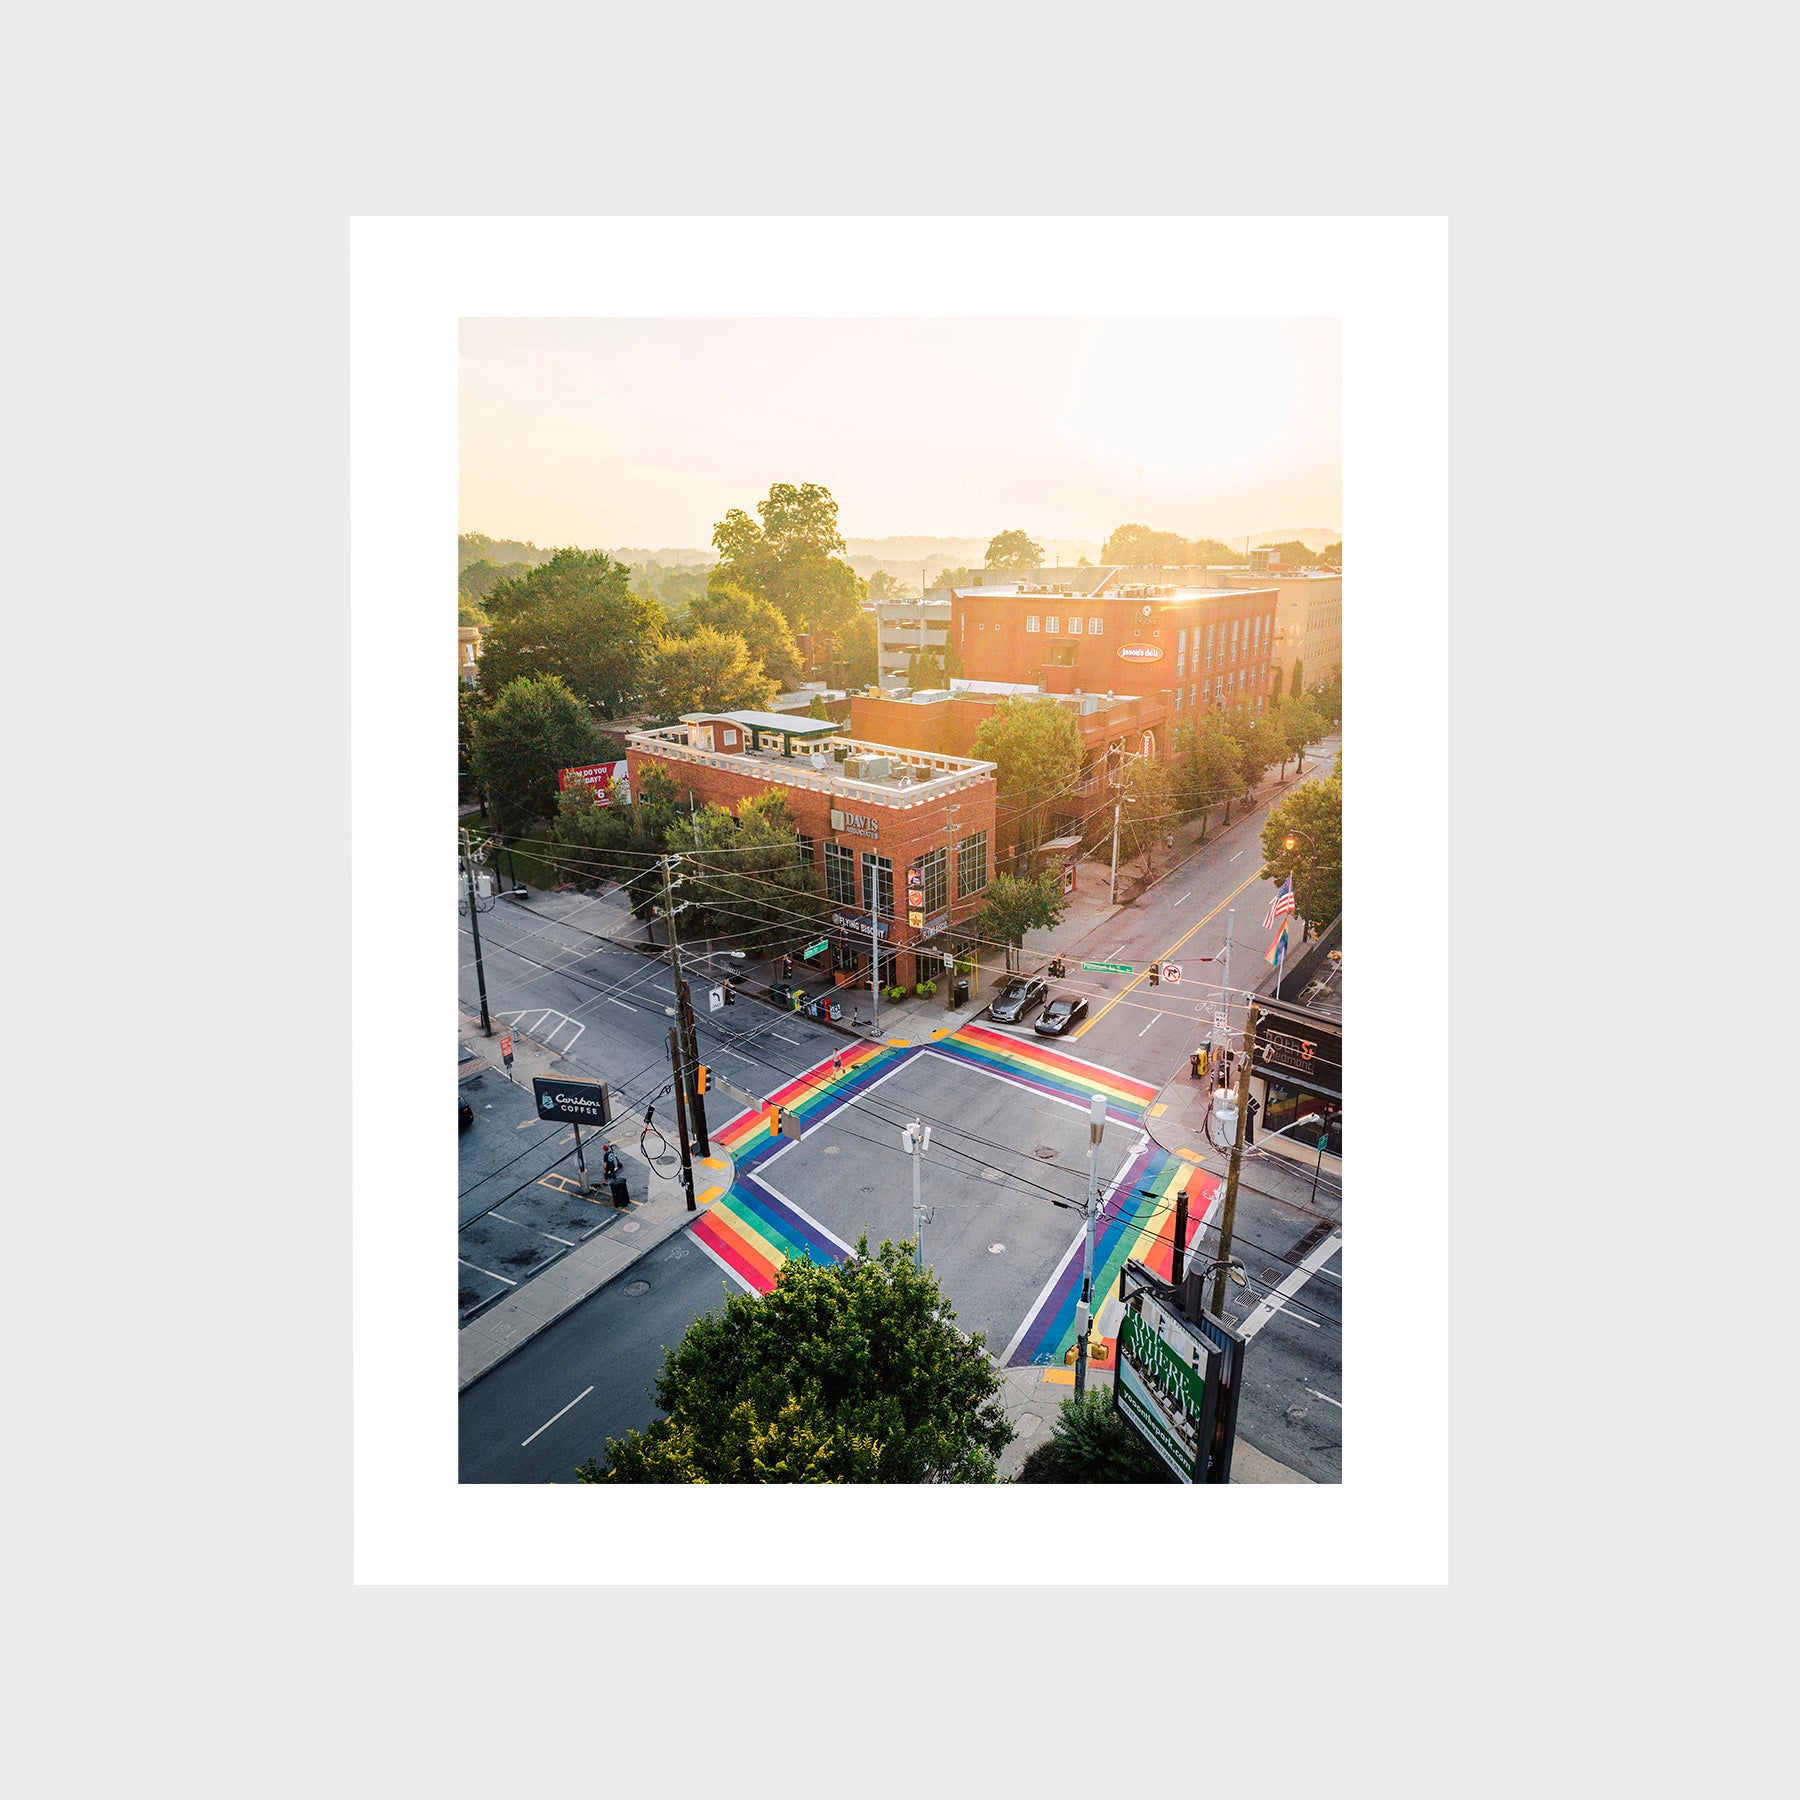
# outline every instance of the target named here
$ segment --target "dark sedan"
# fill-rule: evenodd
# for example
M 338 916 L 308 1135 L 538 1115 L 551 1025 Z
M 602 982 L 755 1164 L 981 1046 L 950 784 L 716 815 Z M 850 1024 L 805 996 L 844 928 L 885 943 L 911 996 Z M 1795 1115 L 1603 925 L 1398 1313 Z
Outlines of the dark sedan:
M 1047 998 L 1047 986 L 1041 978 L 1013 975 L 1003 981 L 988 1009 L 990 1016 L 998 1022 L 1019 1022 L 1034 1008 Z
M 1062 1036 L 1088 1016 L 1088 1003 L 1085 998 L 1062 996 L 1050 1002 L 1032 1028 L 1038 1034 L 1048 1036 Z

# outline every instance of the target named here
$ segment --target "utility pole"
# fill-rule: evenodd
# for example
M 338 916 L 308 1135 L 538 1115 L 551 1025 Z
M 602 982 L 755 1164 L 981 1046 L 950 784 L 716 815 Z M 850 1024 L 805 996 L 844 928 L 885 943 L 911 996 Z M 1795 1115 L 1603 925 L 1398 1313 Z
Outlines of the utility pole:
M 1230 1153 L 1221 1221 L 1221 1240 L 1211 1305 L 1214 1314 L 1222 1317 L 1225 1284 L 1230 1253 L 1242 1156 L 1255 1028 L 1260 1015 L 1253 1001 L 1248 1012 L 1238 1084 L 1236 1129 Z
M 665 887 L 665 915 L 668 932 L 670 960 L 675 982 L 680 1040 L 685 1068 L 677 1065 L 678 1082 L 685 1091 L 687 1105 L 693 1116 L 695 1141 L 702 1157 L 711 1155 L 703 1102 L 697 1087 L 698 1052 L 689 989 L 680 967 L 670 874 L 671 858 L 665 855 L 661 860 Z
M 1178 1289 L 1182 1285 L 1184 1273 L 1185 1242 L 1188 1219 L 1188 1189 L 1184 1186 L 1177 1190 L 1176 1197 L 1171 1268 L 1171 1284 Z
M 696 1211 L 696 1204 L 679 1037 L 676 1027 L 670 1026 L 668 1034 L 668 1046 L 674 1078 L 673 1082 L 681 1164 L 681 1179 L 687 1211 Z
M 474 865 L 469 843 L 469 833 L 465 827 L 462 832 L 469 901 L 469 913 L 477 972 L 483 1034 L 492 1037 L 493 1031 L 489 1011 L 478 919 L 478 906 L 474 875 Z
M 922 1246 L 923 1212 L 921 1186 L 921 1168 L 923 1151 L 929 1146 L 930 1128 L 922 1126 L 921 1121 L 915 1120 L 902 1129 L 903 1147 L 912 1160 L 913 1202 L 913 1221 L 915 1241 L 915 1268 L 919 1273 L 923 1273 Z
M 1082 1289 L 1080 1302 L 1076 1310 L 1076 1339 L 1075 1395 L 1078 1400 L 1084 1395 L 1091 1321 L 1094 1246 L 1098 1213 L 1099 1179 L 1098 1154 L 1104 1131 L 1106 1104 L 1104 1094 L 1092 1095 L 1090 1111 L 1090 1176 L 1085 1218 Z
M 871 928 L 871 989 L 873 1013 L 873 1029 L 879 1033 L 879 1005 L 881 978 L 881 966 L 879 924 L 879 900 L 880 872 L 876 852 L 865 852 Z
M 1109 889 L 1109 905 L 1116 904 L 1116 883 L 1120 821 L 1123 803 L 1122 798 L 1115 803 L 1115 817 L 1112 837 L 1111 874 Z
M 1219 982 L 1219 993 L 1216 1011 L 1218 1017 L 1227 1021 L 1229 1017 L 1228 989 L 1231 951 L 1234 931 L 1235 908 L 1229 908 L 1225 943 L 1221 956 L 1221 970 Z M 1228 1025 L 1221 1033 L 1221 1044 L 1228 1042 Z

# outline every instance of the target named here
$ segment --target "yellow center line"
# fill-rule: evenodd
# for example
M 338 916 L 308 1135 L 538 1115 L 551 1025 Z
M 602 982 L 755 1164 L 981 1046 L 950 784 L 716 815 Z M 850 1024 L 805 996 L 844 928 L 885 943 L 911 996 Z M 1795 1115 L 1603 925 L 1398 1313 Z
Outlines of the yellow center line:
M 1164 953 L 1156 959 L 1158 965 L 1171 959 L 1200 929 L 1248 888 L 1262 878 L 1259 873 L 1247 877 L 1242 884 L 1218 903 Z M 1140 982 L 1147 980 L 1148 971 L 1147 967 L 1130 981 L 1123 990 L 1073 1032 L 1070 1037 L 1078 1039 L 1126 998 Z

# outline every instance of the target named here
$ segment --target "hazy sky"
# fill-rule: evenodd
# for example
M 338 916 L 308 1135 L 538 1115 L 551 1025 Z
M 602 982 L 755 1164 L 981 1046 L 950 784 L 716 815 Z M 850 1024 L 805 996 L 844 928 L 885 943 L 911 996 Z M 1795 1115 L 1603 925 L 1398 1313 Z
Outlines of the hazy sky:
M 733 505 L 752 512 L 773 481 L 819 482 L 832 491 L 847 538 L 910 534 L 979 537 L 1020 526 L 1037 538 L 1098 539 L 1133 518 L 1160 529 L 1219 536 L 1340 523 L 1340 358 L 1337 320 L 601 320 L 465 320 L 461 348 L 461 529 L 555 545 L 668 547 L 708 545 L 714 524 Z

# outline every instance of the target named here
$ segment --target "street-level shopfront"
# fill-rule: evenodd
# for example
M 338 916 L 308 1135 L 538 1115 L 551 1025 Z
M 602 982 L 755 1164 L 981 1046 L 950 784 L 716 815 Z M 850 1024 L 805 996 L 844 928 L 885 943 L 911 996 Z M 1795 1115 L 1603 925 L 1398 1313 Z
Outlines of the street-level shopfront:
M 1251 1091 L 1261 1108 L 1254 1127 L 1257 1146 L 1291 1153 L 1307 1163 L 1317 1158 L 1320 1129 L 1312 1126 L 1290 1129 L 1309 1114 L 1324 1119 L 1326 1167 L 1342 1156 L 1342 1029 L 1340 1020 L 1259 997 L 1260 1017 L 1254 1044 Z

